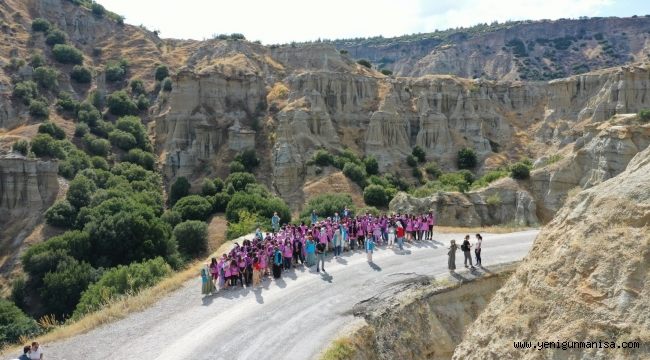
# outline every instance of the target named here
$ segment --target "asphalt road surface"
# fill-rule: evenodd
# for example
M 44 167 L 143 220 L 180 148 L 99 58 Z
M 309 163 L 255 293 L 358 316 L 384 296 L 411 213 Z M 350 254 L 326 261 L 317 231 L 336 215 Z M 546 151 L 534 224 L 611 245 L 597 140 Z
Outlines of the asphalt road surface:
M 314 359 L 339 333 L 340 329 L 354 320 L 351 311 L 353 305 L 378 293 L 395 283 L 415 276 L 424 275 L 442 278 L 447 276 L 447 248 L 452 237 L 459 243 L 463 234 L 435 234 L 435 240 L 407 245 L 403 253 L 381 247 L 374 252 L 373 263 L 368 263 L 363 252 L 347 253 L 337 259 L 330 257 L 326 262 L 327 273 L 316 273 L 314 268 L 299 267 L 283 273 L 282 279 L 264 281 L 261 288 L 254 290 L 243 288 L 229 289 L 208 297 L 201 296 L 199 276 L 146 310 L 64 341 L 44 345 L 46 359 L 74 360 L 79 359 L 228 359 Z M 520 260 L 527 254 L 539 231 L 531 230 L 506 234 L 484 234 L 482 255 L 484 267 Z M 457 269 L 463 269 L 462 251 L 456 254 Z

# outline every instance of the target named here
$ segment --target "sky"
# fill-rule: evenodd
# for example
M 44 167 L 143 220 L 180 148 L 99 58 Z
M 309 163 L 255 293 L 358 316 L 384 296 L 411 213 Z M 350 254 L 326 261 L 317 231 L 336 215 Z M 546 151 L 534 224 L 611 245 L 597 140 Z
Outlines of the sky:
M 96 0 L 110 10 L 125 17 L 125 22 L 134 25 L 144 25 L 150 30 L 159 30 L 162 38 L 195 39 L 200 40 L 209 38 L 216 34 L 243 33 L 250 41 L 259 40 L 265 44 L 297 42 L 324 39 L 382 36 L 387 37 L 473 25 L 479 23 L 504 22 L 508 20 L 575 18 L 582 16 L 626 16 L 650 14 L 650 0 L 520 0 L 508 1 L 484 0 L 324 0 L 320 1 L 294 0 Z

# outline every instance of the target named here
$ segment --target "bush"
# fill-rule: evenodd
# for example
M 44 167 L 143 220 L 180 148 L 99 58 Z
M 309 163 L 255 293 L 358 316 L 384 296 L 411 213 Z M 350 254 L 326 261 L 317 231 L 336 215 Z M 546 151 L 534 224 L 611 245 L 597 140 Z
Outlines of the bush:
M 45 65 L 45 59 L 42 54 L 38 53 L 35 54 L 31 56 L 29 64 L 34 68 L 37 68 Z
M 223 180 L 219 178 L 215 178 L 213 182 L 215 186 L 216 190 L 217 193 L 222 191 L 223 190 L 225 185 Z
M 216 194 L 215 194 L 212 200 L 213 206 L 213 212 L 217 213 L 218 212 L 225 212 L 226 209 L 228 204 L 231 199 L 230 195 L 226 193 L 218 193 Z
M 474 150 L 470 148 L 465 148 L 460 150 L 459 149 L 457 163 L 459 169 L 473 169 L 477 164 L 477 156 Z
M 325 193 L 312 198 L 307 202 L 301 215 L 301 219 L 309 218 L 313 210 L 315 210 L 318 216 L 324 218 L 333 216 L 336 211 L 341 215 L 346 206 L 354 213 L 354 204 L 350 195 L 342 193 Z
M 77 175 L 71 182 L 70 180 L 68 191 L 66 197 L 70 204 L 77 209 L 81 209 L 82 207 L 87 206 L 90 202 L 93 194 L 96 190 L 96 186 L 94 182 L 85 176 L 81 175 Z
M 379 165 L 377 159 L 373 156 L 369 156 L 364 159 L 364 161 L 365 169 L 367 174 L 370 175 L 375 175 L 379 173 Z
M 107 99 L 107 104 L 109 111 L 113 114 L 117 116 L 132 115 L 137 114 L 138 110 L 136 103 L 132 101 L 128 94 L 122 90 L 118 90 L 109 95 Z
M 25 309 L 27 306 L 26 302 L 27 292 L 27 286 L 26 281 L 24 276 L 19 276 L 12 281 L 11 286 L 11 294 L 9 299 L 17 306 L 21 309 Z M 2 338 L 2 335 L 0 335 L 0 339 Z M 0 334 L 2 331 L 0 329 Z M 2 340 L 0 340 L 1 344 Z
M 45 41 L 47 45 L 53 46 L 61 44 L 65 44 L 67 40 L 67 34 L 59 29 L 53 29 L 49 31 L 48 32 Z
M 273 215 L 274 212 L 277 212 L 281 219 L 281 223 L 286 223 L 290 221 L 291 217 L 290 211 L 286 203 L 280 198 L 268 195 L 264 196 L 259 194 L 238 192 L 233 195 L 227 206 L 225 213 L 226 217 L 229 222 L 237 222 L 240 220 L 238 216 L 241 210 L 245 210 L 266 220 L 266 223 L 270 223 L 270 219 Z
M 163 65 L 158 65 L 155 70 L 155 80 L 158 81 L 162 81 L 168 77 L 169 77 L 169 71 L 167 66 Z
M 496 206 L 501 205 L 502 200 L 501 199 L 500 195 L 497 193 L 493 193 L 495 194 L 489 195 L 486 199 L 486 201 L 487 205 L 492 206 Z
M 361 59 L 357 61 L 357 63 L 367 68 L 372 68 L 372 64 L 367 60 L 363 59 Z
M 172 90 L 172 82 L 171 78 L 167 77 L 162 82 L 162 90 L 166 92 L 171 92 Z
M 110 143 L 124 150 L 129 150 L 137 146 L 137 142 L 134 136 L 124 131 L 118 129 L 114 129 L 109 135 Z
M 138 79 L 132 79 L 130 83 L 131 92 L 134 96 L 135 95 L 145 94 L 146 92 L 145 86 L 142 80 Z
M 203 196 L 212 196 L 216 194 L 217 192 L 214 182 L 207 178 L 204 178 L 202 184 L 202 188 L 201 192 Z
M 0 346 L 4 346 L 9 344 L 16 343 L 23 338 L 30 338 L 36 336 L 41 332 L 39 327 L 35 320 L 34 320 L 21 311 L 15 304 L 7 300 L 0 298 Z
M 226 233 L 226 237 L 229 241 L 245 235 L 252 233 L 257 228 L 261 226 L 265 222 L 260 217 L 253 214 L 245 210 L 241 210 L 238 215 L 239 222 L 233 222 L 229 223 Z
M 155 158 L 153 154 L 136 148 L 137 149 L 132 149 L 127 153 L 123 159 L 125 161 L 131 162 L 139 165 L 148 170 L 154 170 L 155 166 Z
M 56 104 L 59 109 L 63 111 L 67 111 L 75 114 L 77 113 L 81 105 L 78 101 L 74 99 L 70 93 L 66 92 L 60 92 Z
M 98 124 L 101 118 L 101 113 L 93 106 L 87 103 L 81 103 L 80 109 L 77 113 L 77 121 L 83 122 L 87 124 L 91 127 L 94 132 L 99 129 L 95 129 L 96 125 L 98 128 Z M 102 135 L 102 136 L 106 137 L 110 131 L 109 131 Z M 107 123 L 108 124 L 112 125 L 113 124 Z
M 51 27 L 51 23 L 47 20 L 42 18 L 35 18 L 32 23 L 31 27 L 32 31 L 36 32 L 40 32 L 47 33 Z
M 393 74 L 393 72 L 391 70 L 387 69 L 381 69 L 381 73 L 384 75 L 389 76 Z
M 650 109 L 643 109 L 638 112 L 638 116 L 641 121 L 645 122 L 649 122 L 650 120 Z
M 189 195 L 178 200 L 173 206 L 173 210 L 179 213 L 184 221 L 189 220 L 197 220 L 206 221 L 212 212 L 212 204 L 202 196 L 196 195 Z
M 327 151 L 322 149 L 318 149 L 312 156 L 312 160 L 314 164 L 321 166 L 325 166 L 332 165 L 334 161 L 334 159 L 332 155 Z
M 58 80 L 59 72 L 55 69 L 50 67 L 42 66 L 35 69 L 32 76 L 36 83 L 44 89 L 51 90 L 55 90 L 59 87 Z
M 145 94 L 140 94 L 137 99 L 136 104 L 137 108 L 141 111 L 144 111 L 148 109 L 150 105 L 150 101 L 149 100 Z
M 91 10 L 94 16 L 101 18 L 105 15 L 106 11 L 104 7 L 100 4 L 95 2 L 92 2 L 91 5 Z
M 118 119 L 116 123 L 116 128 L 123 131 L 127 132 L 132 135 L 136 140 L 138 148 L 139 146 L 142 150 L 146 148 L 148 144 L 148 140 L 145 127 L 143 126 L 141 121 L 139 117 L 135 116 L 125 116 Z
M 416 145 L 413 149 L 412 151 L 412 155 L 416 158 L 418 162 L 423 163 L 425 162 L 426 153 L 425 152 L 421 147 Z
M 241 162 L 237 161 L 231 161 L 229 165 L 229 169 L 230 173 L 232 173 L 245 172 L 246 170 L 244 166 Z
M 379 185 L 372 184 L 367 186 L 364 190 L 363 195 L 365 203 L 372 206 L 380 206 L 382 207 L 388 205 L 388 198 L 385 189 Z
M 29 106 L 29 112 L 31 116 L 38 118 L 48 118 L 49 116 L 49 110 L 48 105 L 46 102 L 38 100 L 31 100 Z
M 356 183 L 362 188 L 364 188 L 366 184 L 366 175 L 364 170 L 360 166 L 350 162 L 344 165 L 343 169 L 343 173 L 349 178 Z
M 225 184 L 232 184 L 236 192 L 237 191 L 241 191 L 245 190 L 246 186 L 249 184 L 256 184 L 256 179 L 254 175 L 249 173 L 243 172 L 236 172 L 230 174 L 226 179 Z
M 188 180 L 184 177 L 178 177 L 172 185 L 170 189 L 169 198 L 169 203 L 171 207 L 180 199 L 188 195 L 191 186 Z
M 427 173 L 435 178 L 437 178 L 443 173 L 436 162 L 431 162 L 427 164 L 426 164 L 424 168 Z
M 55 315 L 59 318 L 63 318 L 72 313 L 78 302 L 81 297 L 82 292 L 92 283 L 98 279 L 99 275 L 98 271 L 94 269 L 87 263 L 71 259 L 60 263 L 57 267 L 56 271 L 45 274 L 43 282 L 43 286 L 40 291 L 41 298 L 43 299 L 46 311 Z
M 70 78 L 74 81 L 81 84 L 86 84 L 91 82 L 92 80 L 92 74 L 90 70 L 90 69 L 80 65 L 75 65 L 72 70 L 70 74 Z
M 456 173 L 446 173 L 441 175 L 438 180 L 444 187 L 450 191 L 464 192 L 468 191 L 471 184 L 467 179 L 467 177 L 462 174 L 458 172 Z
M 500 170 L 491 170 L 486 173 L 479 179 L 472 183 L 472 189 L 477 189 L 482 188 L 487 186 L 491 183 L 501 178 L 508 176 L 508 171 Z
M 202 221 L 190 220 L 181 223 L 176 226 L 173 231 L 173 235 L 176 240 L 180 252 L 190 258 L 195 258 L 206 253 L 208 246 L 208 231 L 207 224 Z
M 128 62 L 123 59 L 117 62 L 113 61 L 108 64 L 105 69 L 105 79 L 110 82 L 122 81 L 125 77 L 128 70 Z
M 109 166 L 108 162 L 103 158 L 98 156 L 94 156 L 90 159 L 91 163 L 91 164 L 94 169 L 109 170 Z
M 111 149 L 111 142 L 105 139 L 101 138 L 95 138 L 88 141 L 87 145 L 89 150 L 91 154 L 100 156 L 105 157 L 110 153 Z
M 510 167 L 510 175 L 512 178 L 521 180 L 528 179 L 530 175 L 530 166 L 527 164 L 523 162 L 517 162 Z
M 32 81 L 23 81 L 18 83 L 14 86 L 13 95 L 14 97 L 22 100 L 25 105 L 28 105 L 32 99 L 39 95 L 38 94 L 37 84 Z
M 85 123 L 77 123 L 75 126 L 75 131 L 74 136 L 77 137 L 83 137 L 87 134 L 88 134 L 90 130 L 88 125 Z
M 417 165 L 417 159 L 412 155 L 408 155 L 406 159 L 407 164 L 412 167 L 416 167 Z
M 79 50 L 72 46 L 63 44 L 56 44 L 53 49 L 52 54 L 55 60 L 61 63 L 66 64 L 74 64 L 81 65 L 83 62 L 83 54 Z
M 162 220 L 168 224 L 173 228 L 174 227 L 181 222 L 182 222 L 182 219 L 179 213 L 169 209 L 164 211 L 164 212 L 161 216 L 161 220 Z
M 246 149 L 234 159 L 238 161 L 244 166 L 246 171 L 250 172 L 254 171 L 252 170 L 259 165 L 260 161 L 254 149 Z
M 66 135 L 63 129 L 53 123 L 48 121 L 41 124 L 38 128 L 38 133 L 47 134 L 48 134 L 54 138 L 60 140 L 65 139 Z
M 47 224 L 57 227 L 68 228 L 72 227 L 74 224 L 74 220 L 76 219 L 77 211 L 67 200 L 59 200 L 52 205 L 45 213 L 45 217 Z
M 14 142 L 12 146 L 12 150 L 25 156 L 28 154 L 29 150 L 29 143 L 25 140 L 19 140 L 15 142 Z
M 40 157 L 49 156 L 59 158 L 64 158 L 65 154 L 60 144 L 55 141 L 50 135 L 46 134 L 37 134 L 32 140 L 30 146 L 31 150 L 36 156 Z
M 97 282 L 89 286 L 82 296 L 73 314 L 73 319 L 78 319 L 82 316 L 91 312 L 98 310 L 107 303 L 114 300 L 118 297 L 125 294 L 132 294 L 154 285 L 172 273 L 171 267 L 161 258 L 157 258 L 141 262 L 132 263 L 127 266 L 120 265 L 105 272 Z
M 90 160 L 88 156 L 84 152 L 77 149 L 78 148 L 68 149 L 68 151 L 65 159 L 59 163 L 59 174 L 68 179 L 74 178 L 77 172 L 90 167 Z M 75 145 L 69 144 L 73 147 Z

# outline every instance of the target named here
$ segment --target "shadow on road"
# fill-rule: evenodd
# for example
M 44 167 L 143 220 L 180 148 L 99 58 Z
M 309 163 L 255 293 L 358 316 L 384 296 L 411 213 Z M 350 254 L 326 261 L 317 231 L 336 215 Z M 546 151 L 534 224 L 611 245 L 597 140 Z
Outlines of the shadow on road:
M 333 277 L 328 273 L 324 271 L 321 274 L 321 278 L 324 282 L 325 281 L 329 283 L 332 283 Z
M 468 279 L 463 276 L 455 271 L 451 271 L 450 274 L 454 279 L 461 281 L 467 281 Z
M 410 255 L 411 253 L 411 251 L 409 250 L 400 250 L 397 248 L 392 249 L 392 251 L 397 255 Z
M 371 268 L 376 271 L 382 271 L 382 268 L 373 262 L 370 262 L 368 263 Z
M 279 279 L 275 279 L 275 282 L 278 287 L 282 288 L 286 288 L 287 284 L 286 283 L 282 278 L 277 278 Z
M 257 303 L 262 304 L 264 303 L 264 300 L 262 294 L 262 290 L 261 288 L 257 288 L 252 291 L 255 295 Z
M 296 280 L 297 278 L 295 271 L 295 268 L 290 269 L 292 270 L 285 270 L 283 271 L 284 277 L 288 278 L 292 280 Z
M 348 264 L 348 261 L 342 258 L 343 257 L 339 257 L 334 259 L 336 260 L 336 261 L 341 264 L 346 265 Z

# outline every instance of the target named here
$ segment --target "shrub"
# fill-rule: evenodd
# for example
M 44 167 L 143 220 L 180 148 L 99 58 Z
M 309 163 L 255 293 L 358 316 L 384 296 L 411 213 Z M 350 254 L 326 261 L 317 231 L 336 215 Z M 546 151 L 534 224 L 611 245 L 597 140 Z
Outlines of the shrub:
M 49 116 L 49 110 L 48 105 L 46 102 L 39 100 L 31 100 L 29 104 L 29 112 L 31 116 L 38 118 L 48 118 Z
M 27 286 L 26 281 L 24 276 L 19 276 L 12 281 L 11 286 L 11 294 L 9 299 L 15 303 L 15 305 L 22 309 L 26 309 L 26 302 L 25 300 L 27 296 Z M 3 337 L 0 335 L 0 339 Z
M 184 221 L 187 220 L 197 220 L 206 221 L 212 212 L 212 204 L 202 196 L 196 195 L 189 195 L 178 200 L 173 206 L 173 210 L 179 213 Z
M 78 101 L 74 99 L 70 93 L 66 92 L 60 92 L 57 100 L 56 105 L 60 110 L 70 112 L 76 115 L 81 105 Z
M 23 338 L 30 338 L 37 335 L 41 332 L 37 322 L 24 313 L 12 302 L 4 299 L 0 299 L 0 346 L 6 345 L 19 342 Z
M 28 154 L 29 150 L 29 143 L 25 140 L 19 140 L 15 142 L 14 142 L 12 146 L 12 150 L 25 156 Z
M 59 29 L 53 29 L 49 31 L 48 32 L 45 41 L 47 45 L 54 46 L 60 44 L 65 44 L 67 40 L 67 34 Z
M 307 202 L 301 215 L 301 218 L 309 218 L 313 210 L 315 210 L 318 216 L 324 218 L 333 216 L 335 212 L 342 213 L 346 206 L 354 213 L 354 204 L 350 195 L 342 193 L 325 193 L 312 198 Z
M 135 95 L 145 94 L 146 92 L 145 86 L 142 80 L 138 79 L 132 79 L 130 83 L 131 92 L 134 96 Z
M 229 165 L 229 169 L 230 173 L 235 173 L 247 171 L 246 170 L 244 166 L 241 162 L 237 161 L 231 161 Z
M 239 211 L 244 210 L 261 217 L 269 222 L 275 211 L 277 211 L 281 219 L 281 223 L 286 223 L 290 221 L 291 217 L 290 211 L 286 203 L 280 198 L 268 195 L 264 196 L 259 194 L 238 192 L 233 195 L 227 206 L 225 213 L 227 220 L 231 222 L 239 222 Z
M 222 179 L 218 178 L 215 178 L 213 182 L 215 186 L 216 190 L 217 193 L 222 191 L 224 189 L 224 185 L 225 185 Z
M 425 162 L 426 153 L 425 152 L 421 147 L 416 145 L 413 149 L 412 151 L 412 155 L 416 158 L 418 162 L 423 163 Z
M 153 154 L 136 148 L 137 149 L 132 149 L 127 153 L 123 159 L 125 161 L 131 162 L 139 165 L 148 170 L 154 170 L 155 166 L 155 158 Z
M 441 175 L 438 180 L 444 187 L 445 189 L 449 189 L 449 191 L 455 191 L 464 192 L 468 191 L 471 183 L 467 181 L 467 177 L 462 174 L 458 172 L 456 173 L 446 173 Z
M 226 239 L 231 240 L 249 234 L 262 224 L 264 223 L 262 219 L 255 215 L 245 210 L 241 210 L 238 215 L 239 222 L 233 222 L 229 223 L 226 233 Z
M 85 123 L 78 123 L 75 125 L 75 129 L 74 136 L 77 137 L 82 137 L 89 133 L 90 130 L 88 125 Z
M 638 112 L 638 116 L 641 121 L 645 122 L 649 122 L 650 120 L 650 109 L 643 109 Z
M 384 75 L 389 76 L 393 74 L 393 72 L 391 70 L 387 69 L 381 69 L 381 73 Z
M 224 212 L 226 209 L 231 197 L 229 194 L 225 193 L 216 193 L 213 198 L 212 200 L 213 204 L 213 212 Z
M 128 70 L 128 62 L 125 60 L 121 60 L 117 62 L 113 61 L 108 64 L 105 69 L 105 79 L 110 82 L 122 81 L 125 77 Z
M 166 78 L 169 77 L 169 71 L 167 66 L 163 65 L 158 65 L 155 70 L 155 80 L 158 81 L 162 81 Z
M 442 173 L 441 169 L 440 168 L 436 162 L 428 162 L 430 163 L 426 164 L 424 168 L 427 173 L 435 178 L 438 178 Z
M 459 169 L 473 169 L 477 164 L 477 156 L 474 150 L 470 148 L 465 148 L 458 151 L 458 155 L 457 164 Z
M 472 189 L 477 189 L 485 187 L 491 183 L 501 178 L 508 176 L 508 171 L 502 170 L 491 170 L 486 173 L 479 179 L 472 183 Z
M 166 92 L 171 92 L 172 90 L 172 82 L 171 78 L 167 77 L 162 82 L 162 90 Z
M 490 206 L 496 206 L 501 205 L 502 200 L 501 199 L 500 195 L 497 193 L 493 193 L 495 194 L 489 195 L 486 199 L 486 204 Z
M 529 178 L 530 174 L 530 166 L 527 164 L 523 162 L 517 162 L 510 167 L 510 176 L 515 179 L 523 180 Z
M 57 227 L 68 228 L 72 227 L 76 218 L 77 213 L 77 209 L 70 204 L 67 200 L 59 200 L 52 205 L 46 212 L 45 217 L 47 224 Z
M 176 225 L 173 231 L 173 235 L 176 240 L 180 252 L 190 258 L 194 258 L 206 253 L 208 246 L 208 230 L 207 225 L 204 221 L 189 220 Z
M 80 65 L 75 65 L 72 70 L 70 74 L 70 78 L 74 81 L 81 84 L 86 84 L 91 82 L 92 80 L 92 74 L 90 70 L 90 69 Z
M 317 165 L 321 166 L 325 166 L 332 165 L 334 161 L 334 159 L 332 155 L 327 151 L 322 149 L 318 149 L 312 156 L 312 161 Z
M 101 114 L 94 106 L 86 102 L 80 104 L 79 110 L 77 113 L 77 119 L 81 122 L 87 123 L 90 127 L 94 129 L 98 124 L 98 123 L 101 118 Z M 108 131 L 107 133 L 102 136 L 108 136 Z
M 416 167 L 417 165 L 417 159 L 412 155 L 408 155 L 406 159 L 407 164 L 412 167 Z
M 39 86 L 40 86 L 44 89 L 51 90 L 55 90 L 59 87 L 58 80 L 59 73 L 56 69 L 46 66 L 42 66 L 35 69 L 33 73 L 33 78 Z
M 372 64 L 367 60 L 363 59 L 361 59 L 357 61 L 357 63 L 369 69 L 372 68 Z
M 144 111 L 148 109 L 150 105 L 150 101 L 149 100 L 145 94 L 140 94 L 137 99 L 136 104 L 137 108 L 141 111 Z
M 98 279 L 99 275 L 98 271 L 94 269 L 87 263 L 72 259 L 61 262 L 57 267 L 56 271 L 45 274 L 43 282 L 43 286 L 40 291 L 41 298 L 45 299 L 44 304 L 48 313 L 55 314 L 57 317 L 62 318 L 72 313 L 80 298 L 83 291 L 92 283 Z
M 388 203 L 388 198 L 385 189 L 379 185 L 372 184 L 365 187 L 363 194 L 364 200 L 365 203 L 372 206 L 386 206 Z
M 100 156 L 105 157 L 110 153 L 111 149 L 111 142 L 105 139 L 101 138 L 90 139 L 87 144 L 89 150 L 91 154 Z
M 41 53 L 36 53 L 31 56 L 29 64 L 34 68 L 37 68 L 45 65 L 45 59 Z
M 76 148 L 73 148 L 68 150 L 67 154 L 65 159 L 59 163 L 59 174 L 69 179 L 74 178 L 77 172 L 90 167 L 90 160 L 88 156 L 82 151 Z M 74 147 L 71 143 L 70 145 Z
M 61 147 L 50 135 L 46 134 L 37 134 L 32 140 L 30 146 L 32 152 L 38 157 L 49 156 L 62 158 L 66 156 L 65 155 Z
M 360 166 L 350 162 L 344 165 L 343 169 L 343 173 L 349 178 L 356 183 L 362 188 L 365 187 L 366 181 L 366 175 L 364 170 Z
M 136 103 L 132 101 L 128 94 L 122 90 L 118 90 L 109 95 L 107 99 L 107 104 L 109 111 L 113 114 L 117 116 L 132 115 L 137 113 L 138 109 Z
M 23 81 L 18 83 L 14 86 L 13 95 L 14 97 L 22 100 L 25 105 L 28 105 L 32 99 L 39 95 L 38 94 L 37 84 L 32 81 Z
M 233 40 L 244 40 L 246 39 L 244 35 L 240 33 L 233 33 L 228 37 Z
M 102 157 L 97 156 L 93 156 L 90 160 L 92 167 L 96 169 L 107 170 L 109 170 L 109 165 L 107 161 Z
M 85 176 L 81 175 L 77 175 L 69 184 L 69 188 L 66 197 L 70 204 L 76 208 L 79 209 L 89 204 L 93 194 L 96 190 L 96 186 L 94 182 Z
M 259 165 L 260 161 L 254 149 L 245 149 L 242 153 L 238 155 L 235 159 L 241 163 L 248 172 L 252 172 L 254 168 Z
M 73 315 L 73 319 L 78 319 L 82 316 L 91 312 L 98 310 L 107 303 L 125 294 L 132 294 L 154 285 L 172 273 L 172 268 L 160 257 L 140 262 L 131 263 L 127 266 L 121 265 L 104 272 L 99 280 L 95 283 L 89 286 L 87 290 L 83 293 Z
M 51 23 L 47 20 L 42 18 L 35 18 L 32 23 L 31 26 L 32 31 L 36 32 L 40 32 L 47 33 L 51 27 Z
M 48 134 L 54 138 L 60 140 L 65 139 L 66 135 L 63 129 L 57 125 L 53 123 L 48 121 L 41 124 L 38 128 L 38 133 L 47 134 Z
M 91 5 L 91 10 L 94 16 L 101 18 L 104 16 L 106 11 L 104 7 L 100 4 L 95 2 L 92 2 Z
M 116 123 L 116 128 L 123 131 L 127 132 L 132 135 L 136 140 L 137 144 L 141 149 L 145 149 L 148 144 L 148 140 L 145 127 L 143 126 L 141 121 L 139 117 L 135 116 L 125 116 L 118 119 Z
M 124 150 L 129 150 L 137 146 L 137 142 L 134 136 L 127 132 L 118 129 L 114 129 L 116 130 L 111 131 L 108 137 L 109 137 L 110 143 Z
M 202 184 L 202 188 L 201 192 L 203 196 L 212 196 L 216 194 L 217 192 L 214 182 L 207 178 L 204 178 Z
M 243 191 L 248 184 L 256 184 L 256 179 L 254 175 L 249 173 L 243 172 L 236 172 L 230 174 L 227 178 L 225 182 L 227 184 L 232 184 L 236 192 L 237 191 Z
M 63 44 L 56 44 L 53 49 L 52 54 L 55 60 L 61 63 L 66 64 L 74 64 L 81 65 L 83 62 L 83 54 L 79 50 L 72 46 Z
M 179 199 L 184 197 L 188 195 L 191 186 L 188 180 L 184 177 L 178 177 L 175 182 L 171 185 L 169 196 L 169 200 L 170 206 L 173 206 Z
M 367 174 L 370 175 L 374 175 L 379 173 L 379 165 L 377 159 L 373 156 L 369 156 L 364 159 L 364 161 L 365 169 Z
M 164 212 L 161 216 L 161 220 L 162 220 L 167 223 L 173 228 L 174 227 L 181 222 L 182 222 L 182 219 L 179 213 L 169 209 L 164 211 Z

